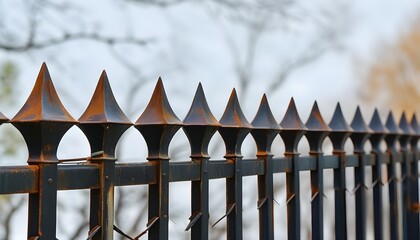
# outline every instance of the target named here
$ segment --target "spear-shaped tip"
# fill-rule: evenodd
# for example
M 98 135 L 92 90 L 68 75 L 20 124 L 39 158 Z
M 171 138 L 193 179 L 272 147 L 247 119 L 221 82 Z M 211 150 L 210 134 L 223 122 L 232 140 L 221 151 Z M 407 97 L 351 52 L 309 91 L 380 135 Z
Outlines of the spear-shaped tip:
M 392 112 L 390 111 L 387 118 L 385 125 L 389 133 L 396 134 L 400 134 L 401 132 L 401 131 L 397 125 L 394 119 Z
M 30 95 L 24 105 L 11 121 L 14 122 L 34 122 L 45 121 L 68 122 L 76 122 L 75 120 L 68 112 L 62 104 L 59 98 L 52 81 L 46 64 L 44 62 L 41 67 L 33 89 Z
M 409 124 L 407 119 L 406 114 L 407 113 L 403 112 L 400 119 L 399 126 L 399 127 L 403 132 L 405 134 L 413 135 L 414 133 L 414 132 L 411 128 Z
M 115 123 L 131 125 L 131 122 L 124 113 L 121 109 L 117 102 L 115 98 L 111 87 L 105 70 L 103 70 L 99 79 L 97 86 L 89 104 L 85 111 L 79 119 L 79 123 Z
M 266 94 L 264 94 L 262 98 L 260 103 L 259 108 L 251 124 L 255 128 L 261 129 L 265 129 L 280 130 L 280 127 L 273 115 L 269 105 L 268 100 Z
M 341 109 L 340 103 L 337 103 L 333 116 L 329 124 L 329 127 L 334 131 L 344 132 L 348 132 L 352 130 L 351 129 L 349 125 L 347 123 L 344 117 L 343 113 Z
M 246 128 L 250 128 L 252 127 L 250 123 L 248 122 L 241 109 L 235 88 L 233 88 L 233 89 L 226 107 L 224 112 L 219 122 L 224 127 L 233 127 Z
M 418 136 L 420 133 L 420 127 L 417 120 L 416 114 L 413 114 L 412 118 L 410 122 L 411 127 L 416 133 Z
M 292 97 L 290 101 L 289 105 L 283 118 L 281 122 L 280 121 L 280 126 L 285 130 L 306 130 L 306 128 L 304 124 L 301 120 L 298 113 L 293 97 Z
M 185 125 L 197 125 L 216 126 L 220 126 L 219 122 L 216 119 L 213 115 L 208 105 L 204 92 L 203 88 L 201 83 L 199 83 L 191 106 L 189 111 L 186 116 L 183 122 L 184 122 Z
M 377 108 L 375 108 L 375 110 L 371 120 L 369 124 L 369 128 L 371 129 L 376 133 L 383 133 L 387 132 L 380 118 L 379 113 Z
M 0 112 L 0 124 L 8 122 L 9 120 L 4 114 Z
M 309 117 L 305 125 L 310 131 L 329 131 L 331 130 L 325 122 L 319 110 L 319 108 L 317 102 L 315 101 L 313 106 Z
M 138 119 L 134 125 L 154 125 L 165 124 L 178 125 L 182 125 L 182 123 L 179 119 L 175 114 L 170 105 L 167 97 L 165 91 L 161 77 L 159 77 L 155 88 L 151 98 L 146 108 L 142 114 Z
M 369 129 L 364 120 L 359 106 L 357 106 L 356 112 L 354 117 L 350 125 L 354 131 L 355 132 L 369 132 Z

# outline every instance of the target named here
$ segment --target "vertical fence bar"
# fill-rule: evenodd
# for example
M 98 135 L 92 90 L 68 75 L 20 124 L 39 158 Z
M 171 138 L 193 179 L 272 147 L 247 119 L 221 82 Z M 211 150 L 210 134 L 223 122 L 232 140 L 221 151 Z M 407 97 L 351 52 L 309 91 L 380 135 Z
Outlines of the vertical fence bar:
M 45 62 L 41 68 L 33 90 L 22 108 L 11 121 L 14 126 L 20 131 L 24 138 L 29 152 L 28 164 L 38 166 L 38 192 L 29 194 L 28 239 L 35 238 L 33 239 L 47 240 L 56 239 L 56 217 L 57 195 L 57 168 L 58 160 L 56 155 L 58 146 L 61 139 L 70 127 L 76 123 L 76 122 L 67 111 L 62 104 L 55 90 Z
M 373 131 L 369 139 L 371 143 L 372 147 L 372 152 L 375 156 L 375 165 L 372 170 L 372 180 L 374 199 L 374 233 L 375 239 L 380 240 L 384 239 L 383 228 L 383 211 L 382 186 L 382 158 L 382 152 L 380 146 L 385 136 L 386 130 L 381 121 L 377 110 L 376 108 L 370 123 L 369 126 Z
M 410 190 L 411 194 L 410 196 L 411 198 L 410 215 L 409 222 L 411 231 L 411 235 L 412 239 L 420 239 L 419 226 L 420 228 L 419 215 L 420 206 L 419 199 L 419 187 L 418 180 L 419 176 L 418 169 L 418 151 L 417 146 L 420 134 L 420 127 L 417 120 L 416 115 L 413 115 L 411 120 L 410 125 L 414 132 L 410 142 L 410 147 L 412 155 L 411 168 L 411 186 Z
M 148 208 L 148 216 L 149 220 L 148 225 L 148 238 L 163 240 L 168 239 L 169 199 L 169 161 L 168 150 L 170 142 L 176 132 L 181 128 L 183 124 L 177 117 L 170 106 L 163 85 L 162 81 L 160 77 L 148 105 L 135 124 L 135 128 L 137 128 L 143 136 L 148 147 L 148 158 L 149 163 L 155 165 L 157 174 L 156 184 L 149 184 Z
M 113 240 L 114 216 L 114 191 L 115 151 L 116 146 L 120 137 L 132 124 L 118 105 L 113 94 L 105 71 L 103 71 L 89 105 L 79 119 L 79 127 L 87 137 L 90 144 L 92 156 L 89 160 L 90 163 L 97 165 L 99 172 L 100 189 L 91 189 L 90 200 L 90 212 L 89 229 L 92 230 L 99 226 L 100 228 L 91 238 L 95 240 L 105 239 L 109 240 Z
M 225 157 L 227 161 L 234 164 L 234 177 L 226 179 L 226 201 L 227 233 L 227 239 L 243 239 L 242 220 L 242 157 L 241 150 L 242 142 L 250 131 L 252 127 L 246 119 L 240 107 L 235 88 L 233 90 L 223 115 L 219 121 L 222 125 L 219 131 L 225 143 L 226 151 Z
M 356 239 L 361 240 L 366 239 L 367 235 L 367 200 L 366 195 L 365 170 L 365 162 L 364 158 L 365 154 L 364 147 L 365 143 L 368 139 L 370 132 L 364 121 L 359 107 L 358 106 L 356 113 L 350 126 L 352 127 L 353 131 L 350 137 L 352 140 L 354 147 L 354 152 L 357 156 L 359 164 L 359 166 L 355 168 L 355 200 L 356 222 Z
M 292 98 L 289 104 L 288 108 L 284 117 L 280 124 L 282 128 L 280 134 L 285 145 L 285 155 L 292 163 L 292 170 L 286 173 L 286 186 L 287 218 L 288 222 L 287 226 L 288 232 L 288 239 L 300 239 L 301 222 L 300 219 L 300 191 L 299 168 L 299 152 L 297 151 L 298 143 L 306 131 L 306 127 L 301 120 L 298 114 L 293 98 Z
M 201 83 L 200 83 L 197 89 L 192 105 L 183 122 L 185 125 L 183 129 L 187 136 L 190 143 L 191 151 L 191 160 L 200 164 L 200 180 L 191 182 L 191 213 L 190 222 L 186 228 L 186 230 L 191 229 L 191 239 L 208 239 L 209 235 L 209 188 L 208 165 L 208 161 L 210 157 L 208 154 L 208 146 L 212 137 L 220 125 L 211 112 L 206 100 Z
M 387 144 L 387 152 L 390 158 L 390 162 L 387 167 L 388 176 L 389 198 L 390 228 L 390 239 L 395 240 L 399 239 L 400 234 L 399 227 L 399 222 L 398 220 L 399 216 L 398 212 L 399 207 L 398 198 L 398 193 L 396 177 L 397 177 L 396 164 L 396 143 L 399 137 L 400 131 L 395 122 L 393 117 L 392 112 L 389 112 L 385 126 L 388 132 L 385 136 L 385 140 Z
M 329 126 L 332 130 L 328 136 L 331 140 L 333 147 L 333 154 L 339 157 L 339 167 L 336 169 L 334 169 L 334 183 L 335 197 L 334 201 L 335 207 L 335 236 L 337 240 L 343 240 L 347 239 L 346 212 L 346 171 L 345 173 L 346 165 L 346 154 L 344 150 L 344 146 L 345 142 L 350 135 L 352 130 L 348 125 L 345 120 L 341 109 L 340 104 L 337 104 L 334 114 L 330 122 Z
M 407 121 L 404 111 L 399 122 L 399 128 L 403 131 L 399 139 L 400 145 L 400 150 L 402 154 L 403 159 L 402 164 L 402 180 L 401 178 L 402 186 L 402 199 L 403 231 L 403 239 L 414 239 L 412 234 L 413 228 L 411 221 L 410 223 L 411 211 L 411 192 L 410 194 L 411 186 L 411 157 L 409 153 L 409 145 L 411 137 L 414 133 Z
M 330 129 L 323 119 L 320 112 L 318 107 L 317 102 L 315 102 L 312 109 L 311 113 L 305 125 L 308 129 L 305 135 L 308 140 L 310 148 L 310 155 L 315 157 L 316 165 L 317 166 L 316 170 L 310 171 L 311 179 L 311 191 L 312 195 L 311 206 L 311 211 L 312 237 L 315 239 L 324 239 L 324 234 L 323 230 L 324 224 L 323 214 L 324 208 L 324 183 L 323 178 L 324 166 L 324 162 L 322 148 L 322 143 L 329 133 Z
M 273 189 L 273 171 L 272 167 L 273 155 L 271 152 L 271 147 L 273 141 L 280 131 L 280 127 L 277 123 L 272 113 L 268 103 L 266 95 L 264 94 L 256 115 L 251 123 L 253 127 L 251 133 L 256 143 L 257 149 L 257 158 L 264 160 L 264 175 L 258 175 L 258 198 L 257 207 L 259 211 L 259 236 L 260 240 L 274 240 L 274 225 L 273 202 L 273 198 L 274 194 Z

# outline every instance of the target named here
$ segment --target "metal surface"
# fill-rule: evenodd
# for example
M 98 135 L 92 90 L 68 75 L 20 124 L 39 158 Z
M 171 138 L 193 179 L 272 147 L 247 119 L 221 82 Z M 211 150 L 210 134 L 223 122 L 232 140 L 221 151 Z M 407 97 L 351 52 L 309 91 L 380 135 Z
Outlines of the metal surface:
M 0 124 L 12 123 L 22 134 L 29 150 L 28 166 L 1 166 L 0 171 L 0 194 L 29 193 L 28 239 L 56 239 L 56 226 L 57 190 L 91 189 L 89 231 L 85 234 L 90 239 L 112 239 L 114 231 L 129 239 L 138 239 L 148 232 L 149 239 L 168 239 L 169 199 L 169 183 L 182 181 L 191 182 L 191 220 L 183 227 L 191 233 L 191 239 L 209 239 L 209 182 L 213 179 L 226 179 L 226 213 L 218 222 L 226 217 L 227 225 L 226 234 L 228 239 L 248 239 L 243 234 L 242 211 L 246 211 L 242 203 L 242 178 L 255 175 L 258 179 L 258 202 L 259 220 L 255 220 L 255 226 L 259 226 L 259 239 L 274 239 L 275 216 L 273 178 L 274 174 L 286 174 L 287 233 L 288 239 L 300 239 L 301 226 L 299 173 L 310 170 L 311 178 L 312 239 L 323 239 L 324 183 L 323 175 L 326 168 L 334 171 L 335 239 L 347 239 L 347 224 L 355 224 L 347 221 L 346 191 L 356 195 L 356 239 L 366 239 L 368 229 L 374 229 L 375 239 L 383 239 L 388 232 L 383 226 L 390 225 L 390 239 L 419 239 L 419 211 L 418 172 L 420 127 L 414 115 L 409 123 L 404 113 L 397 127 L 391 112 L 384 127 L 376 110 L 367 127 L 358 108 L 350 127 L 346 122 L 339 104 L 328 126 L 324 121 L 315 102 L 306 124 L 302 122 L 292 99 L 280 126 L 273 116 L 265 94 L 251 125 L 244 117 L 234 89 L 219 124 L 210 111 L 200 83 L 189 111 L 183 122 L 178 119 L 170 106 L 160 78 L 145 110 L 134 125 L 145 138 L 148 149 L 148 162 L 118 163 L 115 157 L 115 148 L 121 136 L 132 124 L 117 104 L 105 72 L 101 76 L 90 103 L 78 122 L 74 120 L 60 102 L 45 64 L 43 64 L 33 90 L 24 106 L 10 121 L 0 113 Z M 148 211 L 149 217 L 146 229 L 135 237 L 131 237 L 113 223 L 114 204 L 113 200 L 114 186 L 149 185 Z M 74 124 L 78 125 L 86 136 L 91 147 L 91 157 L 59 160 L 56 155 L 58 145 L 63 135 Z M 182 127 L 192 150 L 190 160 L 172 162 L 169 158 L 168 149 L 173 136 Z M 208 144 L 217 130 L 224 140 L 226 150 L 225 159 L 209 161 Z M 241 153 L 242 142 L 250 132 L 256 143 L 257 157 L 243 160 Z M 271 145 L 278 133 L 285 144 L 284 157 L 272 155 Z M 355 168 L 355 189 L 346 189 L 346 168 Z M 304 134 L 309 142 L 309 156 L 300 156 L 297 147 Z M 327 136 L 332 140 L 333 154 L 325 157 L 322 152 L 322 143 Z M 350 135 L 355 153 L 345 153 L 344 144 Z M 387 187 L 389 195 L 389 211 L 384 209 L 387 205 L 382 197 L 382 192 Z M 374 227 L 366 219 L 367 212 L 374 210 Z M 364 170 L 372 168 L 372 181 L 366 180 Z M 372 152 L 366 153 L 364 149 L 367 139 L 372 144 Z M 373 207 L 366 201 L 371 201 L 366 194 L 373 189 Z M 380 147 L 385 140 L 387 147 L 386 152 Z M 388 181 L 382 181 L 383 176 L 388 176 Z

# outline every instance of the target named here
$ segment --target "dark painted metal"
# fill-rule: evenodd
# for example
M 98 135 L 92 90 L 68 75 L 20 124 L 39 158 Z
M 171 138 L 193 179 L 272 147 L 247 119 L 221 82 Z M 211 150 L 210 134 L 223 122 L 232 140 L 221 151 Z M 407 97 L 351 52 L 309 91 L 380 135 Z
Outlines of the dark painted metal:
M 120 137 L 132 124 L 123 112 L 116 101 L 114 96 L 105 71 L 103 71 L 89 105 L 79 119 L 79 127 L 87 137 L 91 147 L 91 153 L 102 153 L 90 158 L 91 163 L 97 165 L 99 170 L 100 188 L 91 190 L 90 205 L 90 217 L 89 226 L 91 230 L 100 225 L 100 229 L 92 237 L 93 240 L 107 239 L 113 240 L 114 212 L 114 197 L 115 153 L 116 146 Z
M 411 203 L 411 196 L 410 192 L 411 186 L 411 157 L 409 154 L 409 147 L 411 138 L 414 133 L 409 124 L 406 117 L 405 113 L 403 112 L 399 123 L 399 127 L 402 131 L 399 140 L 400 146 L 400 150 L 403 155 L 403 161 L 401 169 L 402 178 L 401 176 L 402 194 L 402 220 L 403 228 L 402 226 L 403 234 L 403 239 L 413 239 L 411 233 L 414 228 L 410 222 L 410 218 L 412 218 L 410 209 Z
M 259 233 L 260 239 L 270 240 L 274 239 L 274 223 L 273 200 L 274 195 L 273 184 L 273 168 L 272 163 L 273 155 L 271 152 L 271 147 L 273 141 L 280 131 L 280 127 L 273 115 L 269 106 L 266 95 L 264 93 L 259 108 L 251 124 L 253 127 L 251 133 L 257 145 L 257 159 L 260 159 L 264 161 L 264 174 L 258 176 L 258 200 L 257 205 L 259 212 Z
M 398 222 L 399 214 L 397 213 L 401 212 L 399 205 L 397 183 L 396 179 L 397 177 L 397 173 L 396 166 L 397 162 L 396 155 L 397 155 L 396 144 L 399 137 L 400 137 L 401 131 L 396 124 L 393 117 L 392 112 L 389 112 L 385 126 L 388 132 L 385 136 L 385 140 L 387 144 L 387 153 L 389 154 L 390 162 L 387 166 L 388 176 L 389 197 L 390 227 L 390 239 L 395 240 L 399 239 L 400 234 L 399 227 L 399 220 Z
M 156 166 L 157 176 L 156 184 L 149 185 L 148 206 L 148 213 L 149 223 L 153 221 L 153 223 L 148 231 L 148 239 L 168 239 L 169 201 L 169 161 L 168 150 L 170 142 L 174 135 L 183 125 L 173 111 L 167 98 L 162 81 L 160 77 L 156 86 L 150 101 L 145 110 L 135 123 L 135 127 L 140 131 L 144 138 L 148 147 L 148 162 Z
M 370 133 L 369 127 L 366 125 L 361 113 L 359 106 L 356 111 L 355 115 L 350 125 L 353 130 L 350 136 L 353 143 L 354 149 L 354 153 L 358 156 L 359 162 L 359 166 L 355 168 L 354 172 L 355 174 L 355 189 L 359 189 L 355 193 L 356 229 L 356 239 L 361 240 L 366 239 L 367 235 L 367 209 L 366 186 L 365 173 L 364 152 L 365 154 L 364 148 L 365 142 L 369 139 Z
M 285 157 L 290 158 L 292 165 L 291 171 L 286 173 L 286 186 L 287 218 L 288 222 L 287 226 L 288 232 L 288 240 L 300 239 L 301 222 L 300 219 L 300 195 L 299 166 L 299 154 L 297 150 L 298 144 L 300 140 L 306 131 L 307 130 L 304 124 L 299 117 L 295 104 L 294 99 L 292 98 L 287 109 L 284 117 L 280 124 L 282 128 L 280 134 L 285 145 Z
M 252 126 L 246 119 L 240 107 L 235 88 L 233 89 L 224 112 L 219 122 L 223 125 L 218 130 L 224 141 L 226 149 L 225 159 L 234 165 L 234 176 L 226 179 L 226 206 L 227 228 L 227 239 L 243 239 L 242 232 L 242 157 L 241 150 L 242 142 L 250 131 Z
M 374 233 L 375 239 L 380 240 L 384 239 L 384 225 L 383 221 L 384 217 L 383 212 L 383 204 L 382 193 L 383 189 L 382 178 L 382 168 L 383 164 L 382 159 L 380 155 L 382 151 L 381 148 L 381 144 L 384 139 L 385 135 L 387 131 L 382 123 L 377 109 L 375 109 L 373 116 L 370 122 L 369 127 L 373 131 L 369 139 L 371 143 L 372 148 L 372 152 L 375 156 L 375 165 L 372 171 L 372 180 L 374 199 Z
M 324 239 L 323 225 L 324 219 L 323 215 L 324 207 L 324 185 L 323 181 L 324 165 L 324 161 L 322 147 L 323 142 L 328 135 L 331 130 L 325 122 L 322 117 L 318 107 L 317 102 L 315 102 L 309 117 L 305 125 L 308 129 L 305 135 L 308 140 L 310 148 L 310 155 L 315 157 L 316 166 L 316 170 L 310 171 L 311 177 L 311 188 L 312 196 L 311 207 L 311 211 L 312 237 L 315 239 Z
M 419 215 L 420 208 L 419 197 L 419 185 L 418 181 L 419 177 L 418 166 L 418 143 L 420 136 L 420 126 L 418 123 L 416 115 L 414 114 L 410 122 L 410 125 L 413 131 L 413 134 L 410 141 L 410 149 L 412 153 L 411 160 L 411 177 L 410 179 L 411 183 L 410 194 L 410 198 L 411 205 L 409 205 L 410 211 L 409 220 L 410 228 L 409 226 L 410 232 L 410 236 L 413 239 L 420 239 L 419 226 L 420 228 Z
M 191 181 L 191 213 L 190 222 L 186 229 L 187 230 L 191 229 L 191 239 L 208 239 L 209 235 L 208 231 L 209 223 L 209 189 L 208 162 L 210 157 L 208 153 L 208 146 L 212 137 L 220 125 L 211 112 L 204 94 L 201 82 L 197 89 L 193 102 L 187 115 L 183 121 L 185 125 L 183 129 L 189 140 L 191 149 L 191 161 L 200 164 L 200 179 L 197 181 Z
M 335 236 L 337 240 L 342 240 L 347 239 L 346 200 L 346 173 L 345 171 L 346 165 L 349 161 L 344 150 L 344 145 L 346 141 L 350 135 L 352 130 L 348 125 L 343 115 L 340 104 L 338 103 L 335 110 L 334 114 L 329 124 L 331 131 L 328 137 L 329 137 L 333 145 L 333 155 L 337 156 L 339 165 L 338 168 L 334 169 L 334 173 L 335 207 Z
M 57 168 L 58 160 L 56 155 L 58 146 L 61 139 L 70 127 L 76 123 L 76 122 L 63 106 L 56 92 L 46 65 L 44 62 L 38 76 L 34 87 L 30 95 L 22 108 L 13 118 L 11 122 L 21 133 L 25 140 L 29 153 L 28 165 L 38 165 L 38 192 L 29 194 L 29 213 L 28 230 L 27 234 L 28 238 L 39 237 L 38 239 L 56 239 L 56 215 L 57 193 Z

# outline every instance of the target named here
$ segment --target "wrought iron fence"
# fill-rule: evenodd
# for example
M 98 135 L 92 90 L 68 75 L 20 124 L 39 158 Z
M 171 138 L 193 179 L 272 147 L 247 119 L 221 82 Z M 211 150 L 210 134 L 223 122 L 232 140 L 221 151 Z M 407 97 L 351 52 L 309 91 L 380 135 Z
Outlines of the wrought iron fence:
M 150 101 L 143 113 L 134 124 L 126 117 L 115 100 L 105 72 L 103 72 L 89 105 L 79 120 L 75 120 L 62 105 L 56 92 L 45 64 L 43 64 L 31 94 L 21 110 L 10 120 L 1 114 L 1 123 L 10 123 L 18 129 L 24 137 L 29 153 L 28 166 L 0 166 L 0 194 L 29 193 L 28 239 L 56 239 L 57 190 L 90 189 L 90 211 L 88 239 L 112 239 L 114 230 L 130 239 L 138 239 L 147 232 L 149 239 L 168 239 L 169 182 L 186 181 L 191 183 L 191 217 L 185 231 L 191 231 L 191 239 L 209 239 L 209 181 L 213 179 L 226 179 L 226 233 L 228 239 L 242 239 L 242 180 L 244 176 L 256 176 L 258 180 L 259 239 L 274 239 L 273 194 L 273 174 L 285 172 L 287 199 L 287 235 L 289 239 L 300 239 L 301 220 L 299 172 L 309 171 L 311 183 L 311 218 L 313 239 L 323 239 L 324 169 L 333 169 L 334 179 L 335 239 L 347 239 L 346 192 L 355 194 L 355 222 L 357 239 L 366 239 L 367 228 L 373 228 L 375 239 L 384 239 L 384 208 L 389 206 L 391 239 L 419 239 L 418 142 L 420 130 L 415 114 L 409 122 L 403 113 L 397 126 L 390 111 L 384 127 L 376 110 L 368 126 L 364 121 L 359 107 L 349 127 L 338 104 L 330 124 L 326 124 L 315 103 L 306 124 L 302 122 L 292 98 L 283 120 L 278 125 L 264 95 L 255 117 L 250 124 L 244 117 L 234 89 L 221 119 L 217 121 L 210 111 L 201 85 L 199 85 L 189 112 L 183 121 L 179 120 L 171 108 L 162 83 L 159 79 Z M 127 235 L 113 223 L 114 187 L 125 185 L 148 185 L 148 221 L 146 230 L 134 237 Z M 59 142 L 68 129 L 76 124 L 87 137 L 91 148 L 91 156 L 83 160 L 83 164 L 60 164 L 69 160 L 59 160 L 56 155 Z M 144 136 L 148 149 L 147 163 L 116 163 L 115 148 L 120 137 L 132 124 Z M 182 127 L 189 141 L 191 150 L 191 161 L 169 162 L 168 147 L 174 134 Z M 221 134 L 226 148 L 225 159 L 209 161 L 208 147 L 210 139 L 217 130 Z M 255 140 L 258 155 L 253 159 L 242 159 L 241 148 L 242 143 L 249 132 Z M 279 133 L 285 145 L 284 157 L 274 157 L 271 151 L 272 142 Z M 367 222 L 368 200 L 366 193 L 373 190 L 373 203 L 374 221 L 371 227 Z M 300 156 L 296 146 L 304 135 L 307 139 L 310 149 L 309 156 Z M 355 189 L 349 190 L 346 186 L 346 168 L 354 168 Z M 322 143 L 326 137 L 330 137 L 333 147 L 333 155 L 323 156 Z M 353 141 L 354 153 L 344 152 L 344 144 L 348 137 Z M 371 142 L 372 150 L 368 154 L 363 150 L 367 141 Z M 365 172 L 370 167 L 372 172 L 372 179 L 366 179 Z M 382 190 L 388 187 L 389 197 L 383 200 Z M 381 150 L 382 141 L 386 142 L 387 150 Z M 383 165 L 388 169 L 384 173 Z

